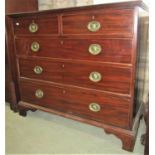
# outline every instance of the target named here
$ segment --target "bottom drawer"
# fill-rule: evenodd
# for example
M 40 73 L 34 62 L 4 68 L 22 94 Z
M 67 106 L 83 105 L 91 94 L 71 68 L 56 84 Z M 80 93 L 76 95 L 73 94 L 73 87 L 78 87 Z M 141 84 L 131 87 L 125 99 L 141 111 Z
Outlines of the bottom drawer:
M 63 86 L 43 83 L 27 80 L 22 80 L 24 79 L 20 80 L 20 88 L 21 100 L 33 104 L 52 109 L 73 115 L 79 116 L 80 117 L 89 119 L 108 124 L 125 128 L 129 128 L 129 109 L 130 99 L 128 98 L 97 91 L 86 89 Z

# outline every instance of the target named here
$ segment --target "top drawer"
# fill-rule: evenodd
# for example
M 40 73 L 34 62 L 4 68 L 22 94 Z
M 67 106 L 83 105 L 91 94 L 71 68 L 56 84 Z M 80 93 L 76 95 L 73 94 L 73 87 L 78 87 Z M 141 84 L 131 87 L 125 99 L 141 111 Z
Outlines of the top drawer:
M 38 17 L 23 17 L 17 18 L 15 19 L 13 25 L 14 23 L 14 33 L 18 35 L 19 34 L 56 34 L 54 35 L 58 34 L 58 21 L 57 16 L 42 16 Z
M 132 35 L 133 29 L 133 10 L 100 10 L 102 11 L 94 12 L 88 12 L 84 14 L 70 14 L 64 15 L 62 16 L 63 26 L 63 33 L 66 34 L 74 34 L 72 35 L 81 34 L 94 35 L 94 34 L 98 35 L 113 36 L 127 37 Z

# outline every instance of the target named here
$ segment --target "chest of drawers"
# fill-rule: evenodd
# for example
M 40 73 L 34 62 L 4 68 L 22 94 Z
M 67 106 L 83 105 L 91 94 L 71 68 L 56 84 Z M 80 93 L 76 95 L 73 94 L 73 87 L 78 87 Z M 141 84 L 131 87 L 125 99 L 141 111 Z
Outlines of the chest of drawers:
M 140 15 L 146 8 L 142 2 L 138 1 L 133 2 L 129 2 L 89 6 L 75 8 L 61 9 L 30 13 L 14 14 L 9 14 L 6 16 L 7 34 L 7 43 L 9 51 L 9 59 L 12 69 L 12 74 L 16 87 L 16 92 L 18 101 L 17 105 L 20 115 L 26 115 L 27 110 L 35 111 L 37 109 L 53 113 L 58 115 L 94 125 L 102 128 L 108 133 L 112 133 L 122 140 L 123 148 L 132 152 L 133 149 L 141 113 L 142 105 L 135 102 L 136 94 L 135 96 L 137 65 L 140 52 L 138 44 L 140 33 L 139 28 Z M 140 7 L 142 11 L 140 13 Z

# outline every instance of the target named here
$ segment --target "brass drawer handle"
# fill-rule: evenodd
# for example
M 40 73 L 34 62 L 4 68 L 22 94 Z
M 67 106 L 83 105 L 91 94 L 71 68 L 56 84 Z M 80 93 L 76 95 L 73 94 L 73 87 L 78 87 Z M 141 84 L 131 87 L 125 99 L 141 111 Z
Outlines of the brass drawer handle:
M 34 53 L 35 52 L 39 51 L 40 47 L 39 43 L 37 42 L 33 42 L 31 45 L 31 49 Z
M 89 105 L 89 109 L 94 112 L 99 112 L 101 109 L 100 105 L 97 103 L 90 103 Z
M 91 72 L 89 76 L 89 79 L 94 82 L 98 82 L 101 81 L 102 77 L 102 75 L 98 72 Z
M 88 50 L 90 54 L 95 55 L 97 55 L 101 53 L 102 49 L 101 45 L 97 44 L 92 44 L 90 45 Z
M 101 27 L 101 26 L 100 22 L 96 21 L 92 21 L 88 23 L 87 27 L 89 31 L 93 32 L 97 32 Z
M 37 89 L 35 92 L 35 94 L 36 98 L 40 99 L 43 98 L 44 94 L 44 93 L 41 89 Z
M 41 74 L 43 72 L 43 68 L 39 66 L 35 66 L 34 68 L 34 72 L 37 74 Z
M 37 32 L 39 28 L 37 24 L 33 22 L 29 25 L 29 30 L 32 34 L 33 33 Z

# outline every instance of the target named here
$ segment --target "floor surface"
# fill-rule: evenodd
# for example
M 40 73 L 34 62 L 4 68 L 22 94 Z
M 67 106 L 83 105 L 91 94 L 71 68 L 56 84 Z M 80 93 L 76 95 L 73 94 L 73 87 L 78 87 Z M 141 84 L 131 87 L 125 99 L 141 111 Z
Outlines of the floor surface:
M 22 117 L 10 110 L 9 106 L 6 104 L 6 155 L 13 154 L 50 154 L 102 154 L 102 155 L 106 154 L 111 155 L 109 154 L 136 155 L 143 155 L 144 147 L 140 142 L 140 137 L 143 132 L 144 134 L 145 128 L 144 122 L 145 121 L 141 120 L 140 127 L 139 129 L 135 147 L 133 152 L 128 152 L 121 149 L 122 145 L 120 140 L 113 135 L 109 135 L 105 134 L 104 130 L 100 128 L 68 119 L 62 117 L 47 113 L 39 111 L 33 112 L 28 112 L 27 117 Z

